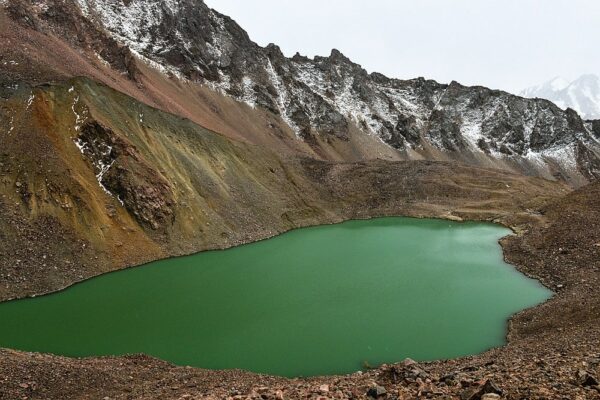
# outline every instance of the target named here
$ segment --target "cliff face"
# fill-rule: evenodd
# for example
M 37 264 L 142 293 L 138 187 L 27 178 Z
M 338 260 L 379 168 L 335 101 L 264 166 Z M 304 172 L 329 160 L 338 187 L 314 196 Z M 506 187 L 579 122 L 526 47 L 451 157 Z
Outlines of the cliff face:
M 135 81 L 144 82 L 143 64 L 184 85 L 198 84 L 281 120 L 290 132 L 294 149 L 313 153 L 316 158 L 330 159 L 365 158 L 456 160 L 476 165 L 502 168 L 548 178 L 561 178 L 578 186 L 600 175 L 600 142 L 591 122 L 586 124 L 573 110 L 562 110 L 549 101 L 523 98 L 481 87 L 465 87 L 458 83 L 442 84 L 421 78 L 406 81 L 391 79 L 377 73 L 369 73 L 334 49 L 330 56 L 311 59 L 297 55 L 287 59 L 275 44 L 263 48 L 252 42 L 244 30 L 232 20 L 207 7 L 201 0 L 162 1 L 146 0 L 116 1 L 101 0 L 37 1 L 7 0 L 4 5 L 12 19 L 27 27 L 59 38 L 74 47 L 91 51 L 97 59 Z M 371 151 L 358 149 L 361 145 L 376 149 Z M 337 149 L 334 157 L 329 147 Z
M 279 116 L 290 126 L 300 139 L 315 144 L 317 136 L 331 140 L 348 140 L 349 125 L 356 125 L 364 134 L 374 136 L 400 152 L 410 154 L 416 152 L 433 158 L 440 152 L 450 157 L 481 163 L 485 160 L 492 164 L 516 164 L 524 171 L 534 172 L 546 169 L 565 178 L 581 174 L 587 179 L 600 174 L 597 164 L 600 146 L 598 140 L 573 110 L 563 111 L 549 101 L 523 98 L 481 87 L 465 87 L 455 82 L 448 85 L 422 79 L 403 81 L 388 78 L 378 73 L 370 74 L 334 49 L 329 57 L 306 58 L 299 55 L 287 59 L 275 44 L 262 48 L 251 41 L 246 33 L 233 21 L 196 0 L 157 2 L 142 0 L 115 2 L 78 0 L 79 5 L 84 15 L 104 28 L 112 38 L 161 68 L 178 76 L 200 82 L 249 105 L 266 109 Z

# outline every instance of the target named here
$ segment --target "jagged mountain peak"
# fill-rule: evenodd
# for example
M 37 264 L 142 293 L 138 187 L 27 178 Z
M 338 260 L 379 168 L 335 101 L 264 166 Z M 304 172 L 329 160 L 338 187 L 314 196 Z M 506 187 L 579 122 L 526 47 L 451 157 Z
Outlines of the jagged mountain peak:
M 288 59 L 275 43 L 262 47 L 256 44 L 236 22 L 212 9 L 200 0 L 131 0 L 126 2 L 111 0 L 46 0 L 48 4 L 64 8 L 68 4 L 77 6 L 84 18 L 74 33 L 79 36 L 95 27 L 107 36 L 94 49 L 110 64 L 136 78 L 136 72 L 127 55 L 179 80 L 197 83 L 253 107 L 265 110 L 282 119 L 296 135 L 296 139 L 318 149 L 319 143 L 335 141 L 349 142 L 353 131 L 374 138 L 406 158 L 458 158 L 467 162 L 533 171 L 545 170 L 545 176 L 595 176 L 598 156 L 597 124 L 585 124 L 576 113 L 564 111 L 549 101 L 525 98 L 482 87 L 467 87 L 455 82 L 444 84 L 422 78 L 407 80 L 392 79 L 378 73 L 369 73 L 335 48 L 329 56 L 311 58 L 298 55 Z M 30 9 L 30 13 L 50 26 L 58 24 L 42 9 Z M 555 79 L 549 86 L 553 91 L 565 83 Z M 14 3 L 31 3 L 25 0 L 9 0 Z M 78 37 L 77 46 L 87 42 Z M 583 167 L 581 159 L 591 160 Z M 115 49 L 109 54 L 104 48 Z M 106 45 L 111 41 L 119 46 Z

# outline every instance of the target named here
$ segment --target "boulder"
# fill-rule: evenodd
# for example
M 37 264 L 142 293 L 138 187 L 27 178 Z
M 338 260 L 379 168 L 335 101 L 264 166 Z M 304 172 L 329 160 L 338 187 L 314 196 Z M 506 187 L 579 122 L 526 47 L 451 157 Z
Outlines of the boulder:
M 598 386 L 599 382 L 597 378 L 590 373 L 584 370 L 580 370 L 577 374 L 577 378 L 580 385 L 584 387 L 591 387 Z
M 484 396 L 489 395 L 496 395 L 501 396 L 503 393 L 501 389 L 494 384 L 492 380 L 487 380 L 485 383 L 475 390 L 469 391 L 463 394 L 462 398 L 465 400 L 492 400 L 495 398 L 493 397 L 489 397 L 485 399 Z
M 379 385 L 376 385 L 372 387 L 367 391 L 367 396 L 376 399 L 380 398 L 386 395 L 387 391 L 384 387 Z

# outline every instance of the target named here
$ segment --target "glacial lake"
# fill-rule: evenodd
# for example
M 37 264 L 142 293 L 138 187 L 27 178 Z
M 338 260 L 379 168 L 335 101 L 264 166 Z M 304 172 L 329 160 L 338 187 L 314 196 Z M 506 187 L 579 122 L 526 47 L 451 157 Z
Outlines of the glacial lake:
M 553 294 L 538 282 L 526 277 L 504 262 L 498 239 L 511 233 L 508 229 L 488 223 L 459 223 L 433 219 L 382 218 L 296 230 L 272 239 L 227 250 L 206 252 L 187 257 L 175 258 L 98 277 L 51 295 L 0 304 L 0 347 L 78 357 L 145 353 L 177 364 L 213 369 L 241 369 L 290 377 L 348 373 L 383 363 L 397 362 L 409 357 L 420 361 L 451 358 L 478 353 L 504 344 L 508 318 L 515 313 L 546 300 Z

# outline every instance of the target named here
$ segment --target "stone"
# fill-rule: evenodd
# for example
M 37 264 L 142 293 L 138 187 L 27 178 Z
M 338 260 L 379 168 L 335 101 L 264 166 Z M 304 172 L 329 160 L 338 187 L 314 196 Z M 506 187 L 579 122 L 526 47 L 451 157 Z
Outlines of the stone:
M 448 214 L 446 217 L 447 220 L 458 222 L 463 222 L 464 220 L 464 219 L 458 216 L 452 215 L 453 214 Z
M 502 395 L 502 390 L 494 384 L 494 382 L 490 380 L 487 380 L 485 384 L 484 384 L 482 388 L 483 394 L 495 394 Z
M 260 394 L 264 394 L 269 392 L 269 388 L 265 386 L 261 387 L 259 387 L 255 389 L 256 393 Z
M 387 393 L 387 391 L 384 387 L 379 385 L 375 385 L 368 390 L 367 395 L 368 396 L 375 399 L 385 396 Z
M 468 391 L 461 396 L 465 400 L 483 400 L 485 395 L 494 394 L 500 396 L 503 394 L 502 390 L 494 384 L 494 382 L 488 379 L 483 385 L 473 391 Z M 493 396 L 491 399 L 487 399 L 489 400 L 493 399 Z
M 401 365 L 407 367 L 417 365 L 418 363 L 410 358 L 407 358 L 403 361 L 402 361 Z
M 481 397 L 481 400 L 497 400 L 501 399 L 501 396 L 497 394 L 486 394 Z
M 444 382 L 448 384 L 449 382 L 453 382 L 455 380 L 456 376 L 456 374 L 454 373 L 450 373 L 445 375 L 440 378 L 440 382 Z
M 324 393 L 328 393 L 330 389 L 329 390 L 329 385 L 325 384 L 320 386 L 319 387 L 319 391 Z
M 584 370 L 579 370 L 577 374 L 578 381 L 581 386 L 586 387 L 591 387 L 598 386 L 599 382 L 597 378 L 590 373 Z

